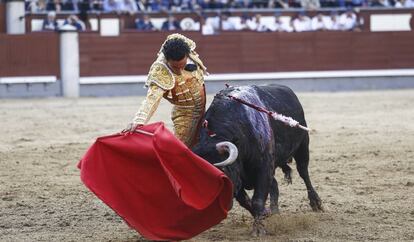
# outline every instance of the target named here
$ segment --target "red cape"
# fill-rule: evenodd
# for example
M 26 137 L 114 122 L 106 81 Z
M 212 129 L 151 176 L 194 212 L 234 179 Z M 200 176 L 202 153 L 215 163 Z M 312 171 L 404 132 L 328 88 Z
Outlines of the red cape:
M 153 136 L 139 133 L 117 134 L 98 138 L 81 160 L 78 165 L 81 170 L 81 179 L 85 185 L 127 222 L 132 227 L 145 237 L 152 240 L 181 240 L 190 238 L 217 224 L 226 217 L 232 200 L 232 184 L 228 177 L 218 169 L 192 152 L 169 131 L 165 128 L 163 123 L 156 123 L 145 126 L 139 129 L 155 134 Z

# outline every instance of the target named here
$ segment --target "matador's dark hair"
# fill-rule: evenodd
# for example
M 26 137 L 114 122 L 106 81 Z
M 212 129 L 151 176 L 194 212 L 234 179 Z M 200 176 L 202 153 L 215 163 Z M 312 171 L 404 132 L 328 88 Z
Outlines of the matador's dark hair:
M 174 39 L 167 40 L 164 45 L 162 51 L 168 61 L 169 60 L 177 61 L 181 60 L 190 53 L 190 48 L 189 46 L 184 40 L 176 38 L 172 38 Z

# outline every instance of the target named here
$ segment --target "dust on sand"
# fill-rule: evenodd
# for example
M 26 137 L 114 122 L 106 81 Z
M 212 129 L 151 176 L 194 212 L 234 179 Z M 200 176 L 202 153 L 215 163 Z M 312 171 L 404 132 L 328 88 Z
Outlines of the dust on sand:
M 332 93 L 298 93 L 304 107 L 308 125 L 315 130 L 311 134 L 311 153 L 310 176 L 324 204 L 325 212 L 319 213 L 312 212 L 308 203 L 306 190 L 301 178 L 294 172 L 292 185 L 284 184 L 281 170 L 276 171 L 280 190 L 280 214 L 274 215 L 266 221 L 267 235 L 260 238 L 250 238 L 251 216 L 236 204 L 226 220 L 191 240 L 192 241 L 306 241 L 414 240 L 414 90 Z M 117 132 L 124 128 L 137 109 L 142 97 L 106 98 L 0 100 L 0 241 L 135 241 L 144 239 L 126 225 L 118 216 L 95 197 L 80 181 L 77 162 L 96 137 Z M 171 106 L 164 101 L 152 120 L 162 120 L 171 128 L 169 116 Z

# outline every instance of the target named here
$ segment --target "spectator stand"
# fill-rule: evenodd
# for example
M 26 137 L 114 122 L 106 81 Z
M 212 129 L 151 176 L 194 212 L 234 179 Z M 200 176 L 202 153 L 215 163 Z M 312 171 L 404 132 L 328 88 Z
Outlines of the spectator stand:
M 223 29 L 222 20 L 224 14 L 232 24 L 239 27 L 243 18 L 251 22 L 258 14 L 261 22 L 267 27 L 268 31 L 272 31 L 272 25 L 278 15 L 285 25 L 290 25 L 290 22 L 301 13 L 306 15 L 307 17 L 312 18 L 321 13 L 324 19 L 328 19 L 332 13 L 343 14 L 348 10 L 345 8 L 321 8 L 317 10 L 304 11 L 300 9 L 243 9 L 221 10 L 206 10 L 201 13 L 187 10 L 178 12 L 168 11 L 127 13 L 104 13 L 93 11 L 87 13 L 86 30 L 94 32 L 101 32 L 102 35 L 118 35 L 122 32 L 132 32 L 136 31 L 136 20 L 148 15 L 156 30 L 161 30 L 162 25 L 168 18 L 168 16 L 173 15 L 179 23 L 182 31 L 199 31 L 203 32 L 203 26 L 207 26 L 213 30 L 205 34 L 216 34 L 222 31 L 230 31 L 234 29 Z M 355 8 L 354 13 L 357 17 L 355 30 L 366 31 L 412 31 L 414 19 L 412 16 L 414 12 L 414 8 L 367 8 Z M 26 13 L 26 29 L 28 32 L 35 31 L 40 31 L 44 18 L 46 18 L 47 12 L 40 13 Z M 59 12 L 57 16 L 58 21 L 61 25 L 69 15 L 75 12 Z
M 43 21 L 47 18 L 48 12 L 44 12 L 34 13 L 26 13 L 26 32 L 37 32 L 42 30 Z M 99 26 L 100 21 L 99 20 L 103 17 L 99 17 L 100 13 L 91 12 L 87 14 L 87 19 L 81 19 L 85 26 L 86 31 L 99 31 L 100 27 Z M 69 16 L 77 13 L 73 11 L 62 11 L 58 13 L 57 12 L 56 17 L 59 27 L 61 27 Z M 105 18 L 114 18 L 118 23 L 119 21 L 118 15 L 105 14 Z

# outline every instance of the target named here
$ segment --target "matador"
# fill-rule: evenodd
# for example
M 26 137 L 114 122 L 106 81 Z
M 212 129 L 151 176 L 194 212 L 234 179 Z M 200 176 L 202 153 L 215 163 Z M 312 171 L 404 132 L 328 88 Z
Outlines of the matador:
M 132 122 L 132 127 L 146 124 L 154 113 L 163 97 L 174 105 L 172 111 L 171 117 L 173 122 L 175 135 L 184 143 L 189 147 L 196 145 L 198 133 L 201 125 L 201 120 L 205 110 L 206 99 L 204 83 L 204 77 L 207 73 L 206 68 L 195 51 L 196 45 L 194 41 L 180 34 L 170 34 L 161 47 L 156 60 L 151 66 L 145 86 L 149 88 L 145 99 L 142 103 Z

